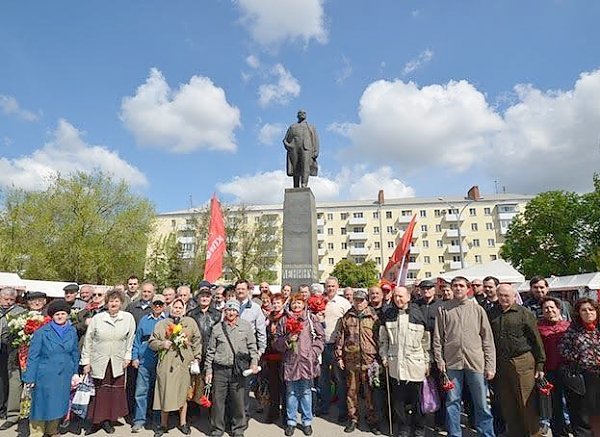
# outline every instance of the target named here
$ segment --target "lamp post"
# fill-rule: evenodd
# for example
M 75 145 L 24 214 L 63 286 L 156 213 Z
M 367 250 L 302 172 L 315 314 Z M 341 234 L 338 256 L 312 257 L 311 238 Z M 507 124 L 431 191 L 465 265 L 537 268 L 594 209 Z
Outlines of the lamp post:
M 460 210 L 457 216 L 456 221 L 457 228 L 458 234 L 459 246 L 460 264 L 462 270 L 464 267 L 464 261 L 463 254 L 462 243 L 461 222 L 460 224 L 462 214 L 467 207 L 471 204 L 480 199 L 473 199 L 468 197 L 464 199 L 468 201 Z M 458 209 L 456 207 L 448 202 L 442 197 L 438 197 L 438 200 L 445 202 L 448 207 L 452 210 Z

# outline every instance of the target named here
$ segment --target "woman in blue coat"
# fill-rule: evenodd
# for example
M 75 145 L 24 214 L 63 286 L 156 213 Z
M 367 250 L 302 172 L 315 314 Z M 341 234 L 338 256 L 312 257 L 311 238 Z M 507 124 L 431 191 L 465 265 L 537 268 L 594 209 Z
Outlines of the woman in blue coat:
M 59 422 L 66 415 L 69 406 L 71 379 L 78 371 L 79 354 L 77 333 L 74 327 L 69 322 L 70 307 L 66 301 L 62 300 L 52 301 L 48 308 L 48 315 L 52 317 L 52 321 L 39 329 L 33 335 L 30 346 L 26 369 L 22 377 L 23 382 L 32 386 L 32 402 L 30 418 L 30 436 L 34 437 L 57 434 Z

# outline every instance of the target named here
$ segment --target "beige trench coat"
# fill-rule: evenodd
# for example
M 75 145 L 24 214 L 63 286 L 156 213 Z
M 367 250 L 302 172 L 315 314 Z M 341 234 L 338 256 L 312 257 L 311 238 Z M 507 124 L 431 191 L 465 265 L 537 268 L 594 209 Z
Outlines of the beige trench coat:
M 133 343 L 136 329 L 135 320 L 131 314 L 120 310 L 116 317 L 112 318 L 108 312 L 99 313 L 93 317 L 86 331 L 81 356 L 80 365 L 91 365 L 91 376 L 96 379 L 103 379 L 110 359 L 113 377 L 121 376 L 124 372 L 124 363 L 131 360 Z
M 158 362 L 153 409 L 166 412 L 179 410 L 187 400 L 188 389 L 191 385 L 190 364 L 195 358 L 200 359 L 202 350 L 201 335 L 196 321 L 189 317 L 182 317 L 181 322 L 185 334 L 190 343 L 188 347 L 181 349 L 181 353 L 173 347 L 169 349 L 162 359 Z M 162 350 L 163 343 L 166 338 L 167 327 L 173 324 L 172 319 L 165 319 L 157 323 L 149 342 L 149 347 L 153 350 L 158 351 Z

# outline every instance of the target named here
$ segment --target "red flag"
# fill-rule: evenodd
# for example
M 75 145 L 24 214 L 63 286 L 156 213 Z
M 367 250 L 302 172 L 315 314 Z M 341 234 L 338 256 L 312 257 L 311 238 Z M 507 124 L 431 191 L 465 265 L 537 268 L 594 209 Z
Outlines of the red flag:
M 209 232 L 206 253 L 206 263 L 204 273 L 204 279 L 212 283 L 222 276 L 222 270 L 224 253 L 226 248 L 226 242 L 225 227 L 222 213 L 220 203 L 215 194 L 211 199 Z
M 416 224 L 416 215 L 414 215 L 390 259 L 382 275 L 382 280 L 388 281 L 397 285 L 404 285 L 406 280 L 410 253 L 410 249 L 414 228 Z

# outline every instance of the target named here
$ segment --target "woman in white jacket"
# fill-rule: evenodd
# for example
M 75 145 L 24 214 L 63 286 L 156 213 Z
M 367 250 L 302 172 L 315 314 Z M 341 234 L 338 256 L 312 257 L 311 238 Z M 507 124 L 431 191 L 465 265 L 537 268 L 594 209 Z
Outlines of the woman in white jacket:
M 88 418 L 92 424 L 92 428 L 87 433 L 94 433 L 101 427 L 106 433 L 111 434 L 116 431 L 111 423 L 127 415 L 128 411 L 125 387 L 125 369 L 130 365 L 134 337 L 136 328 L 135 321 L 131 314 L 120 310 L 125 299 L 123 292 L 116 290 L 111 290 L 106 293 L 106 311 L 98 314 L 93 317 L 87 329 L 82 350 L 80 364 L 84 366 L 84 373 L 92 376 L 95 387 L 95 394 L 90 403 L 88 410 Z

